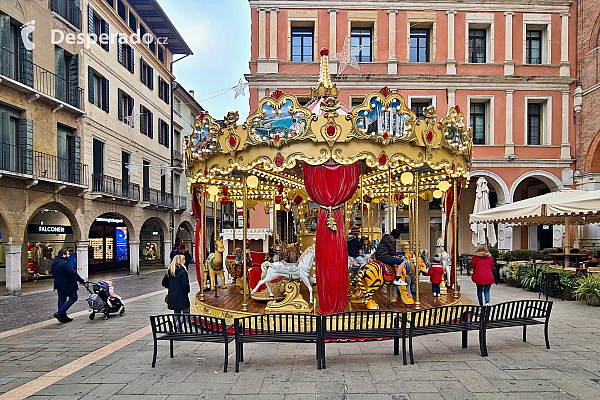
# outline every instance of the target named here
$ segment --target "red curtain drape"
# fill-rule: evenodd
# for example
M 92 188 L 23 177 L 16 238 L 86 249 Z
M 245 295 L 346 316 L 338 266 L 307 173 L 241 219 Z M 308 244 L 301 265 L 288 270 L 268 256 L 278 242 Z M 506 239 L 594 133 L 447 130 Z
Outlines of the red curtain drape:
M 200 267 L 201 264 L 200 259 L 200 243 L 199 243 L 201 224 L 201 206 L 200 202 L 198 198 L 199 192 L 194 188 L 192 196 L 192 206 L 193 214 L 196 219 L 195 240 L 194 252 L 195 258 L 195 266 L 198 284 L 202 286 L 202 279 Z
M 329 210 L 322 208 L 319 213 L 317 221 L 316 246 L 316 273 L 320 314 L 329 314 L 345 311 L 347 299 L 347 283 L 348 277 L 347 256 L 348 258 L 345 230 L 345 219 L 343 207 L 330 211 L 337 226 L 337 232 L 328 227 Z M 311 166 L 305 163 L 303 169 L 306 189 L 311 199 L 318 204 L 325 207 L 335 207 L 341 205 L 352 197 L 358 187 L 359 167 L 358 163 L 350 165 L 331 165 Z

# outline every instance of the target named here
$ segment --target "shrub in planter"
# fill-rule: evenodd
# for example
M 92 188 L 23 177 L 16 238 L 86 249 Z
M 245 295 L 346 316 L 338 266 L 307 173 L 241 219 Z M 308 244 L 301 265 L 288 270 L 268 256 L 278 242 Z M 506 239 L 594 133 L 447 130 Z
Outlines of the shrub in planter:
M 575 289 L 579 286 L 579 279 L 576 274 L 570 271 L 566 270 L 557 270 L 559 274 L 560 282 L 561 286 L 563 287 L 563 291 L 562 295 L 564 300 L 574 300 L 575 296 L 573 293 Z
M 600 306 L 600 274 L 591 274 L 581 278 L 578 281 L 579 286 L 574 290 L 576 297 L 580 300 L 584 299 L 588 305 Z

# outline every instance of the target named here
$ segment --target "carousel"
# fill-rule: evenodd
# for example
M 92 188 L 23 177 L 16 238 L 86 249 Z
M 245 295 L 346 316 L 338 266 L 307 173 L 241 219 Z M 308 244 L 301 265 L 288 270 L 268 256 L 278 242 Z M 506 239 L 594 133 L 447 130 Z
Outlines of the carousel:
M 367 94 L 363 103 L 351 109 L 339 103 L 337 86 L 331 80 L 328 68 L 328 49 L 322 48 L 318 84 L 311 91 L 312 99 L 307 105 L 300 104 L 295 95 L 277 90 L 260 100 L 257 109 L 242 123 L 237 112 L 229 112 L 220 125 L 208 114 L 199 114 L 191 134 L 185 137 L 186 171 L 189 177 L 189 190 L 193 197 L 193 211 L 197 221 L 195 242 L 196 270 L 200 288 L 192 302 L 192 313 L 221 317 L 230 322 L 236 317 L 254 314 L 284 312 L 330 314 L 353 310 L 388 308 L 400 311 L 462 303 L 462 298 L 456 280 L 456 215 L 460 187 L 468 183 L 472 152 L 471 133 L 458 106 L 451 107 L 440 120 L 434 107 L 425 108 L 423 121 L 408 108 L 404 98 L 386 87 Z M 419 221 L 419 208 L 426 208 L 432 199 L 442 199 L 450 220 L 445 239 L 437 243 L 446 267 L 440 296 L 434 297 L 428 279 L 421 282 L 421 273 L 431 268 L 432 258 L 424 251 L 423 226 L 429 221 Z M 202 249 L 206 249 L 206 212 L 208 202 L 232 203 L 242 210 L 241 249 L 225 249 L 214 226 L 215 252 L 206 258 Z M 396 227 L 396 215 L 408 212 L 409 233 L 397 242 L 397 254 L 407 259 L 400 272 L 371 258 L 378 240 Z M 262 202 L 266 212 L 273 215 L 274 232 L 269 253 L 248 252 L 248 210 Z M 296 243 L 283 244 L 276 234 L 277 210 L 293 211 Z M 364 239 L 364 264 L 349 263 L 347 235 L 351 231 Z M 396 286 L 393 282 L 398 273 L 406 285 Z M 224 269 L 234 279 L 226 284 Z M 211 283 L 210 291 L 206 283 L 209 275 Z M 289 254 L 297 253 L 297 261 Z

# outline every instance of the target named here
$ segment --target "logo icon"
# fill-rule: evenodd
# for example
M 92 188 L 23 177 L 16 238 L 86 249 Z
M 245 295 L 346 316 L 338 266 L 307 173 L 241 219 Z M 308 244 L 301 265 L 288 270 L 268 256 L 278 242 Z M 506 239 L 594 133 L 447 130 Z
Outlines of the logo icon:
M 31 20 L 31 21 L 26 23 L 20 27 L 21 31 L 21 38 L 24 46 L 26 50 L 30 51 L 34 49 L 35 45 L 35 43 L 33 43 L 32 36 L 33 31 L 34 33 L 35 27 L 35 20 Z

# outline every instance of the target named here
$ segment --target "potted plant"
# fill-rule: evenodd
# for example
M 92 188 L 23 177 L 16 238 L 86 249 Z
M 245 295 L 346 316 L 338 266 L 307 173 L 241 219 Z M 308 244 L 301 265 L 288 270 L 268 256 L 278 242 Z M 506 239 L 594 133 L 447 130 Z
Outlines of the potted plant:
M 564 300 L 575 300 L 574 290 L 579 286 L 579 278 L 573 272 L 566 270 L 558 270 L 560 281 L 562 289 L 562 296 Z
M 499 273 L 502 279 L 508 284 L 514 287 L 517 285 L 517 280 L 518 272 L 520 265 L 515 262 L 510 262 L 501 268 Z
M 584 299 L 588 305 L 596 306 L 600 306 L 600 274 L 590 274 L 590 275 L 580 278 L 578 282 L 579 286 L 575 290 L 574 292 L 578 300 Z

